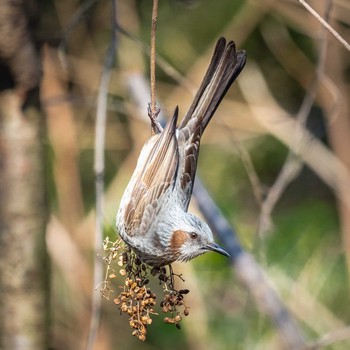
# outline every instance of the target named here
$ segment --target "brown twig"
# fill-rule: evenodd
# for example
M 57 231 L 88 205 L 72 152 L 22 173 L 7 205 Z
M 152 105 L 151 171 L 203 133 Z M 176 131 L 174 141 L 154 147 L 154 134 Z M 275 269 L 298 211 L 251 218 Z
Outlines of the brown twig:
M 164 73 L 171 78 L 176 82 L 183 88 L 194 95 L 196 92 L 196 86 L 188 79 L 184 76 L 173 66 L 168 63 L 163 57 L 159 56 L 159 54 L 155 53 L 156 64 L 159 68 L 163 70 Z M 117 24 L 116 29 L 119 32 L 134 42 L 140 47 L 144 54 L 150 57 L 151 53 L 150 45 L 141 41 L 139 38 L 124 28 L 119 24 Z
M 151 48 L 150 53 L 151 51 L 150 60 L 150 70 L 151 92 L 151 111 L 154 115 L 155 114 L 156 108 L 156 99 L 155 95 L 156 83 L 155 77 L 156 53 L 155 46 L 156 48 L 156 31 L 157 27 L 158 5 L 158 0 L 153 0 L 152 20 L 151 31 Z
M 309 12 L 312 15 L 321 23 L 323 27 L 331 33 L 349 52 L 350 50 L 350 44 L 335 30 L 332 26 L 328 24 L 328 22 L 324 19 L 308 4 L 307 4 L 305 0 L 299 0 L 300 4 L 306 8 Z
M 158 6 L 158 0 L 153 0 L 152 20 L 151 31 L 151 39 L 150 62 L 150 75 L 151 89 L 150 94 L 151 100 L 149 110 L 149 116 L 151 120 L 152 128 L 152 132 L 154 133 L 162 131 L 162 127 L 157 121 L 157 117 L 159 113 L 159 110 L 156 105 L 156 78 L 155 74 L 156 64 L 156 32 L 157 28 Z

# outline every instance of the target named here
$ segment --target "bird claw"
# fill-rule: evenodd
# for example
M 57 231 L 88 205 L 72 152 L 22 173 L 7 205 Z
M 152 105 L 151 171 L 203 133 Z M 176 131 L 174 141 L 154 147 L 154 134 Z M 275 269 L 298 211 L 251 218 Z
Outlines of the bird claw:
M 148 107 L 148 115 L 151 121 L 152 132 L 155 134 L 159 133 L 163 131 L 163 127 L 161 125 L 158 121 L 157 118 L 160 112 L 160 109 L 158 105 L 156 105 L 156 107 L 155 111 L 152 110 L 151 105 L 149 102 Z

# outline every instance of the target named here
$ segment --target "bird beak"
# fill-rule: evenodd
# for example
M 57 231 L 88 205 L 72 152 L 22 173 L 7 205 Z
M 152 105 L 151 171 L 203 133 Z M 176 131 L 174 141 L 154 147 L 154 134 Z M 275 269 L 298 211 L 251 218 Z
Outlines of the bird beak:
M 230 256 L 224 249 L 214 242 L 213 243 L 209 243 L 204 247 L 208 250 L 211 251 L 216 252 L 225 256 L 229 258 L 230 258 Z

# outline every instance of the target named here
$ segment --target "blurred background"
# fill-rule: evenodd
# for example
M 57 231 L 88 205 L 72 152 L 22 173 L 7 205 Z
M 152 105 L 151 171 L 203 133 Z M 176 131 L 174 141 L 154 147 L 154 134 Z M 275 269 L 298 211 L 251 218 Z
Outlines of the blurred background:
M 307 343 L 331 339 L 327 349 L 350 349 L 349 275 L 350 261 L 350 52 L 337 40 L 296 0 L 161 0 L 159 4 L 157 39 L 158 60 L 156 93 L 163 115 L 168 118 L 178 104 L 181 116 L 185 114 L 207 68 L 216 41 L 221 35 L 236 42 L 237 48 L 247 50 L 247 65 L 224 99 L 202 140 L 198 174 L 222 212 L 235 230 L 244 249 L 251 253 L 290 312 Z M 48 257 L 40 266 L 45 270 L 45 310 L 50 310 L 46 323 L 50 326 L 49 349 L 84 349 L 89 331 L 93 282 L 95 210 L 94 146 L 97 96 L 105 57 L 111 38 L 113 8 L 111 1 L 91 1 L 51 0 L 28 2 L 24 7 L 31 33 L 29 37 L 38 53 L 36 64 L 40 73 L 40 133 L 37 137 L 43 147 L 42 174 L 37 184 L 46 199 L 39 213 L 47 222 L 45 239 Z M 282 349 L 282 343 L 270 318 L 258 308 L 248 289 L 237 279 L 235 270 L 224 257 L 206 253 L 188 264 L 174 264 L 174 270 L 182 273 L 190 292 L 186 298 L 191 310 L 180 331 L 162 322 L 163 316 L 155 317 L 144 343 L 131 336 L 127 317 L 120 314 L 112 299 L 102 301 L 102 317 L 94 350 L 119 349 Z M 105 170 L 104 235 L 116 239 L 115 216 L 121 196 L 132 173 L 141 147 L 151 133 L 147 113 L 149 81 L 149 50 L 152 1 L 138 0 L 116 0 L 116 19 L 121 29 L 116 32 L 115 64 L 112 69 L 108 95 L 105 148 Z M 346 40 L 350 42 L 350 0 L 310 0 L 309 4 Z M 17 271 L 27 266 L 26 255 L 19 254 L 20 258 L 12 268 Z M 15 204 L 22 201 L 29 183 L 11 198 Z M 19 87 L 15 92 L 22 102 L 29 97 Z M 3 189 L 10 185 L 11 175 L 2 178 Z M 1 98 L 3 117 L 9 100 Z M 11 81 L 2 69 L 0 81 Z M 5 150 L 8 140 L 2 133 L 1 144 Z M 8 271 L 5 259 L 2 264 L 2 276 Z M 21 86 L 15 78 L 11 88 Z M 33 174 L 24 170 L 23 176 L 30 178 Z M 0 220 L 4 228 L 8 218 L 4 217 Z M 194 200 L 190 210 L 198 211 Z M 123 282 L 116 280 L 114 290 Z M 6 273 L 9 281 L 15 275 Z M 31 348 L 21 344 L 18 349 Z M 3 61 L 8 66 L 11 57 Z

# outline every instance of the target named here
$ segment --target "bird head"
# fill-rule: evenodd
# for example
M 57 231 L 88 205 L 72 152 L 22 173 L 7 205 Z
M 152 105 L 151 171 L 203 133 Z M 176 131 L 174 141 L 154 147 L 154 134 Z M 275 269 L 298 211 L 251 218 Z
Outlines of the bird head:
M 216 252 L 230 258 L 230 255 L 214 241 L 213 235 L 208 225 L 204 222 L 192 214 L 188 213 L 184 213 L 184 217 L 177 223 L 172 231 L 169 247 L 177 261 L 188 261 L 198 256 L 210 251 Z

